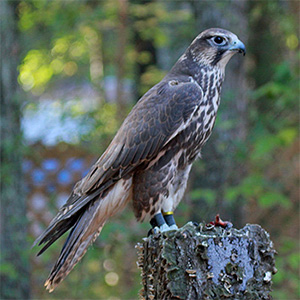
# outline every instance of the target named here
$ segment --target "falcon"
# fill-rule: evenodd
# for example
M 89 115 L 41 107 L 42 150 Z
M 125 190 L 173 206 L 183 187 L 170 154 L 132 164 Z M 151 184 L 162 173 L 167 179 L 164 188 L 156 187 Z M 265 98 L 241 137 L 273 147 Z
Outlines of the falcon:
M 225 66 L 235 53 L 245 53 L 245 47 L 235 34 L 223 29 L 213 28 L 204 31 L 198 35 L 166 76 L 140 99 L 126 118 L 109 146 L 85 177 L 76 184 L 68 200 L 61 208 L 46 230 L 37 239 L 35 243 L 43 246 L 38 255 L 42 253 L 68 230 L 70 231 L 59 256 L 45 284 L 46 288 L 51 292 L 63 280 L 79 261 L 98 236 L 107 220 L 122 209 L 132 198 L 134 214 L 139 222 L 147 218 L 153 227 L 158 227 L 161 232 L 178 229 L 172 213 L 183 197 L 192 164 L 200 155 L 200 150 L 211 135 L 220 101 L 221 86 L 224 80 Z

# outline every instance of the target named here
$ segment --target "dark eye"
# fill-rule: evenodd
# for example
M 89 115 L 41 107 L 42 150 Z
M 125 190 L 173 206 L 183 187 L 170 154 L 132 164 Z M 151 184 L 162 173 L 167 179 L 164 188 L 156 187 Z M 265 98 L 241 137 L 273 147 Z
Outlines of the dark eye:
M 220 45 L 225 43 L 225 39 L 224 38 L 220 36 L 217 36 L 213 38 L 213 41 L 216 43 L 214 44 Z

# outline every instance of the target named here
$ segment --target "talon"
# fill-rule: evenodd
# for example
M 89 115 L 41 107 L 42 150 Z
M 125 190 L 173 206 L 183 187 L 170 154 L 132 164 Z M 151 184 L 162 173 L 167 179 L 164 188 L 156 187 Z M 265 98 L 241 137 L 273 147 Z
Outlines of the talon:
M 156 227 L 153 228 L 152 231 L 153 234 L 157 234 L 161 232 L 160 228 L 156 226 Z
M 152 234 L 155 234 L 159 232 L 164 232 L 174 230 L 178 230 L 178 228 L 176 224 L 173 216 L 173 212 L 167 212 L 166 214 L 165 212 L 163 216 L 162 213 L 160 213 L 156 214 L 150 221 L 151 226 L 152 224 L 152 229 L 148 232 L 148 236 Z
M 234 226 L 233 225 L 232 223 L 228 221 L 224 221 L 220 218 L 219 214 L 217 214 L 215 219 L 216 220 L 209 223 L 210 224 L 216 226 L 220 226 L 226 229 L 228 229 Z
M 170 228 L 166 223 L 162 225 L 159 227 L 160 232 L 165 232 L 170 230 Z
M 169 227 L 170 232 L 172 230 L 178 230 L 178 226 L 175 224 L 170 226 Z

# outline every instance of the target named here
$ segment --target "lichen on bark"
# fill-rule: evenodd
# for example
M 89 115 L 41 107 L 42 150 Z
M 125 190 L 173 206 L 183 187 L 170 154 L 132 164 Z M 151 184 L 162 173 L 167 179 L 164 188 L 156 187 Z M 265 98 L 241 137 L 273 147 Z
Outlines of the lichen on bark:
M 142 283 L 143 287 L 140 293 L 141 299 L 253 299 L 270 299 L 271 283 L 272 274 L 276 273 L 273 244 L 267 232 L 258 225 L 249 224 L 239 230 L 234 228 L 226 229 L 202 223 L 196 225 L 190 222 L 178 230 L 150 235 L 137 245 L 138 253 L 138 265 L 142 271 Z

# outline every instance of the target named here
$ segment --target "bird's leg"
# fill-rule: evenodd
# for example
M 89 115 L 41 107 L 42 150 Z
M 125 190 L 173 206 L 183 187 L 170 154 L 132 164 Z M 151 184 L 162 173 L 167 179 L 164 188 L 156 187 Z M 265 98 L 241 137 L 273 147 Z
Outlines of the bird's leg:
M 163 232 L 173 230 L 177 230 L 178 228 L 176 224 L 173 216 L 173 212 L 169 212 L 165 213 L 157 213 L 150 221 L 151 226 L 152 224 L 152 228 L 154 231 L 155 233 L 155 228 L 158 227 L 160 232 Z
M 170 230 L 170 229 L 165 220 L 162 214 L 163 213 L 158 213 L 151 219 L 150 223 L 152 226 L 154 230 L 155 227 L 159 227 L 160 232 L 162 232 Z
M 177 230 L 178 228 L 175 221 L 174 217 L 173 212 L 169 211 L 171 212 L 163 212 L 163 216 L 165 221 L 170 228 L 169 230 Z

